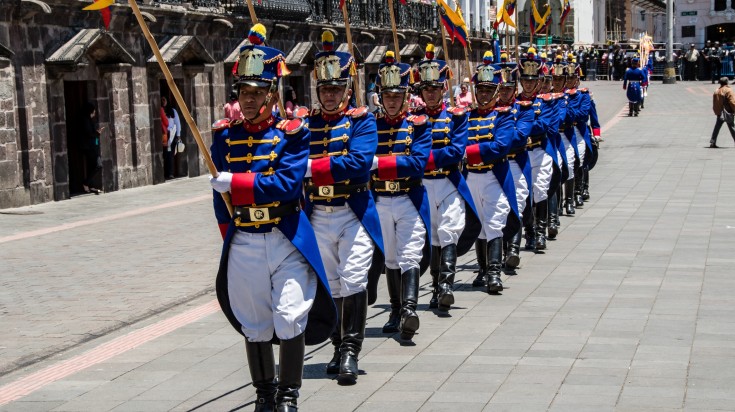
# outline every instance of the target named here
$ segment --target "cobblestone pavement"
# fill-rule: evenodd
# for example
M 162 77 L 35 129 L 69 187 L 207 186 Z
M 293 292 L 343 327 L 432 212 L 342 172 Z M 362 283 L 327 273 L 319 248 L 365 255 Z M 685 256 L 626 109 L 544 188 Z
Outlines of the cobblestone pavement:
M 562 232 L 544 254 L 523 253 L 519 275 L 503 278 L 508 288 L 500 297 L 471 289 L 474 253 L 461 259 L 456 305 L 446 318 L 428 311 L 429 276 L 422 277 L 421 326 L 413 346 L 403 346 L 379 330 L 387 317 L 387 293 L 383 287 L 378 305 L 370 308 L 366 344 L 359 363 L 363 373 L 355 386 L 342 387 L 323 373 L 332 345 L 309 346 L 300 405 L 303 411 L 532 411 L 735 410 L 735 307 L 732 246 L 735 235 L 735 187 L 727 180 L 735 171 L 733 144 L 724 130 L 719 143 L 724 149 L 706 149 L 714 119 L 710 109 L 713 87 L 708 83 L 654 84 L 640 118 L 620 117 L 626 101 L 618 82 L 592 82 L 606 138 L 591 184 L 592 199 L 573 217 L 562 217 Z M 0 329 L 0 411 L 199 411 L 252 410 L 253 393 L 244 356 L 244 345 L 217 308 L 212 290 L 220 240 L 213 220 L 207 179 L 200 178 L 0 212 Z

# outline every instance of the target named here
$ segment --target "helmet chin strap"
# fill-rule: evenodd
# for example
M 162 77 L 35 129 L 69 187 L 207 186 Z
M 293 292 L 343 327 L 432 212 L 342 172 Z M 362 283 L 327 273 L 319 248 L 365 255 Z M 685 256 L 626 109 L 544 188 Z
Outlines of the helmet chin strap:
M 349 92 L 351 89 L 351 85 L 352 81 L 351 79 L 347 81 L 346 86 L 339 104 L 335 109 L 331 110 L 326 109 L 317 91 L 317 97 L 319 101 L 320 107 L 322 112 L 326 114 L 331 115 L 339 113 L 346 109 L 349 104 Z
M 497 102 L 499 94 L 499 87 L 496 87 L 494 92 L 491 98 L 488 103 L 482 106 L 478 106 L 479 108 L 480 109 L 485 110 L 495 105 Z M 475 94 L 477 94 L 477 91 L 475 86 Z

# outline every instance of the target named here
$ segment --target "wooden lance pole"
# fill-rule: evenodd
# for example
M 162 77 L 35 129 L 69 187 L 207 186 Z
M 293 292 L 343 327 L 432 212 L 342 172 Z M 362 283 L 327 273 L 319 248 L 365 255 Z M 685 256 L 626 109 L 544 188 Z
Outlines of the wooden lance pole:
M 127 0 L 133 11 L 146 39 L 154 54 L 167 82 L 168 86 L 172 93 L 186 122 L 193 134 L 195 141 L 200 152 L 211 175 L 217 177 L 219 173 L 213 162 L 208 148 L 205 144 L 187 106 L 176 85 L 171 73 L 166 64 L 154 39 L 151 34 L 145 21 L 135 0 Z M 231 217 L 233 212 L 229 193 L 221 193 Z
M 348 43 L 348 49 L 350 53 L 353 57 L 355 56 L 354 51 L 351 32 L 348 13 L 347 6 L 347 2 L 345 1 L 342 6 L 342 12 L 346 31 L 346 35 Z M 362 105 L 362 98 L 360 88 L 359 73 L 359 69 L 356 69 L 357 72 L 353 81 L 353 90 L 355 94 L 356 103 L 358 107 Z
M 248 12 L 249 10 L 250 17 L 253 25 L 258 23 L 259 21 L 256 14 L 252 0 L 247 0 Z
M 395 52 L 395 56 L 396 62 L 401 63 L 400 51 L 397 32 L 395 17 L 394 4 L 393 0 L 388 0 L 388 5 L 390 14 L 392 31 L 393 33 L 393 37 Z

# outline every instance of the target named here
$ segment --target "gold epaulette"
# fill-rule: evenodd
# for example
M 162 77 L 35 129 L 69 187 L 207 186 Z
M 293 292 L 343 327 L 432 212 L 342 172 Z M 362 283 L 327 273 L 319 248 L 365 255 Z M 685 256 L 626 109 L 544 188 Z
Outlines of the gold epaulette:
M 467 112 L 468 111 L 464 108 L 456 107 L 450 107 L 446 109 L 448 113 L 449 113 L 454 116 L 464 116 Z
M 218 120 L 212 124 L 211 128 L 213 132 L 221 131 L 230 127 L 231 122 L 229 119 L 225 118 L 223 119 Z

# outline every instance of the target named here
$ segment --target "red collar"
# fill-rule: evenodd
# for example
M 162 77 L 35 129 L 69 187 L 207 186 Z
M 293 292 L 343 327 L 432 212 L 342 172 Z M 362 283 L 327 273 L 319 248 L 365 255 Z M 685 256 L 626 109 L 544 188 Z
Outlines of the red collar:
M 245 119 L 243 122 L 243 126 L 246 131 L 250 133 L 259 132 L 264 130 L 272 126 L 275 122 L 275 117 L 271 116 L 266 119 L 258 123 L 251 123 Z
M 345 116 L 346 112 L 347 112 L 347 108 L 345 107 L 344 109 L 336 113 L 332 114 L 329 114 L 325 113 L 322 109 L 321 113 L 321 117 L 327 122 L 331 121 L 338 120 Z
M 482 116 L 485 116 L 490 113 L 495 109 L 495 106 L 492 107 L 488 109 L 477 108 L 477 112 Z
M 432 117 L 434 117 L 441 113 L 444 109 L 444 104 L 441 104 L 438 108 L 434 108 L 434 109 L 427 107 L 425 107 L 425 110 L 426 114 Z
M 534 94 L 529 97 L 524 96 L 522 93 L 520 95 L 519 93 L 517 100 L 522 101 L 534 101 L 537 96 L 537 94 Z
M 403 112 L 397 117 L 393 118 L 386 114 L 385 116 L 385 120 L 389 125 L 393 125 L 397 124 L 407 117 L 407 113 Z

